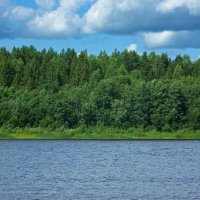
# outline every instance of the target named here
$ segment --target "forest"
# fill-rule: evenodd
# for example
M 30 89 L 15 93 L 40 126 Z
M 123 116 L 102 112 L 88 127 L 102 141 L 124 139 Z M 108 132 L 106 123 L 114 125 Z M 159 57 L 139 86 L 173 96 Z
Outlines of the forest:
M 20 48 L 13 48 L 10 52 L 5 48 L 0 48 L 0 127 L 23 128 L 31 128 L 38 127 L 56 129 L 73 129 L 79 127 L 98 127 L 126 129 L 131 128 L 139 128 L 145 130 L 167 131 L 170 132 L 185 129 L 195 131 L 200 130 L 200 60 L 192 61 L 188 55 L 180 56 L 179 54 L 175 59 L 171 59 L 167 54 L 156 55 L 155 52 L 138 54 L 134 51 L 126 51 L 120 52 L 116 50 L 109 56 L 104 50 L 97 55 L 89 55 L 86 50 L 79 53 L 72 49 L 68 49 L 58 52 L 52 49 L 38 51 L 34 46 L 24 46 Z

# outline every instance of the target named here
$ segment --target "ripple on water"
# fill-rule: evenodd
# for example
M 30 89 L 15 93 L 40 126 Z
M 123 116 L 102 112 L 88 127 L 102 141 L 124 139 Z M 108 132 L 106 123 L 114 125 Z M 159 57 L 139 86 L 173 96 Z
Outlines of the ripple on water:
M 117 199 L 122 200 L 146 199 L 150 200 L 158 199 L 187 200 L 200 199 L 200 156 L 199 142 L 188 141 L 184 142 L 166 142 L 118 141 L 27 141 L 0 141 L 0 199 L 7 200 L 17 199 L 24 200 L 48 199 L 75 200 Z

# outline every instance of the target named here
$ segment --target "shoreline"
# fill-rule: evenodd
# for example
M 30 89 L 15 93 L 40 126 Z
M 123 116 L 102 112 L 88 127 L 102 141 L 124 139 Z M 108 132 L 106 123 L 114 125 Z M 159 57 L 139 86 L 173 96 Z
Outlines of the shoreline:
M 0 140 L 125 140 L 144 140 L 142 141 L 149 140 L 200 140 L 200 131 L 193 132 L 188 130 L 183 130 L 172 132 L 143 131 L 135 129 L 131 130 L 108 129 L 93 129 L 89 128 L 88 130 L 73 129 L 65 130 L 52 130 L 37 128 L 23 128 L 25 129 L 18 128 L 14 129 L 6 128 L 0 128 Z

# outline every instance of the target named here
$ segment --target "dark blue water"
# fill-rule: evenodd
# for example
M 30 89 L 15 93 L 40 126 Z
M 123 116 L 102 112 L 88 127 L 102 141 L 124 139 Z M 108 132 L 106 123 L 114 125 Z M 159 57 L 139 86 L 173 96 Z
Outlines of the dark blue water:
M 190 141 L 182 142 L 157 142 L 123 141 L 116 142 L 108 141 L 106 142 L 100 141 L 5 141 L 0 141 L 0 200 L 34 200 L 38 199 L 45 200 L 80 200 L 109 200 L 113 199 L 126 200 L 135 200 L 176 199 L 187 200 L 200 199 L 200 142 L 194 142 Z

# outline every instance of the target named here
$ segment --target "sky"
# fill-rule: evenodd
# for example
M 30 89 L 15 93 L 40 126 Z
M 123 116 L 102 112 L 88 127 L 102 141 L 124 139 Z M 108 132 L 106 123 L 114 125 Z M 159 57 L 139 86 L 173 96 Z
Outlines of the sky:
M 125 49 L 138 51 L 139 55 L 145 51 L 149 52 L 154 51 L 158 54 L 167 52 L 173 58 L 179 54 L 183 55 L 186 54 L 190 55 L 193 60 L 200 58 L 200 0 L 106 0 L 0 0 L 0 46 L 5 47 L 10 50 L 14 47 L 20 47 L 24 45 L 34 45 L 38 50 L 51 47 L 58 51 L 68 48 L 73 48 L 78 52 L 87 48 L 88 53 L 97 55 L 102 50 L 106 50 L 109 54 L 116 49 L 122 51 Z

